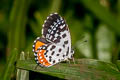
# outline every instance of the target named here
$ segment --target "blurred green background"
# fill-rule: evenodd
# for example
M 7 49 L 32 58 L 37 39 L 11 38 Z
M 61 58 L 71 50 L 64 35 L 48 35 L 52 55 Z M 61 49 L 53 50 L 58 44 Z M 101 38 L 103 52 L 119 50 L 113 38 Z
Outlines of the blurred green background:
M 120 59 L 120 0 L 0 0 L 0 75 L 4 72 L 6 63 L 12 54 L 13 53 L 11 53 L 15 47 L 18 51 L 19 54 L 22 51 L 31 53 L 30 54 L 30 56 L 33 56 L 32 47 L 33 41 L 37 38 L 35 37 L 41 36 L 41 31 L 42 25 L 47 16 L 51 13 L 57 12 L 59 14 L 64 18 L 69 26 L 71 34 L 72 40 L 72 44 L 73 48 L 75 51 L 74 57 L 77 58 L 89 58 L 101 60 L 107 62 L 111 62 L 115 63 L 117 62 L 115 61 Z

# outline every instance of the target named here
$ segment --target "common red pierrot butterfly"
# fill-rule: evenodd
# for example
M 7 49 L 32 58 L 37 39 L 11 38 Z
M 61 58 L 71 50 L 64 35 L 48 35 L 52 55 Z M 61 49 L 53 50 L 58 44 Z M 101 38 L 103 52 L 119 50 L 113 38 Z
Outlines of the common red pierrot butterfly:
M 52 13 L 54 14 L 50 14 L 50 16 L 48 16 L 43 25 L 42 32 L 42 37 L 38 37 L 34 42 L 33 46 L 33 50 L 35 57 L 35 59 L 37 63 L 38 64 L 43 67 L 49 67 L 63 61 L 70 59 L 72 59 L 74 52 L 71 48 L 71 39 L 70 32 L 68 26 L 63 18 L 56 13 Z

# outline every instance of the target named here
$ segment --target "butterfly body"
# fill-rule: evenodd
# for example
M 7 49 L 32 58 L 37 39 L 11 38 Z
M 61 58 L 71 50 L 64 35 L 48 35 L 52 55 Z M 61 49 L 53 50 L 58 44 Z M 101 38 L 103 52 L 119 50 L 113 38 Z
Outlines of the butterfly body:
M 63 18 L 56 13 L 52 13 L 54 14 L 50 14 L 50 16 L 46 18 L 48 19 L 44 21 L 46 22 L 43 25 L 42 32 L 42 36 L 41 38 L 39 37 L 34 41 L 33 50 L 35 57 L 36 55 L 35 59 L 37 63 L 41 66 L 45 67 L 49 67 L 58 63 L 72 58 L 73 54 L 74 54 L 71 48 L 71 39 L 70 32 L 68 26 Z

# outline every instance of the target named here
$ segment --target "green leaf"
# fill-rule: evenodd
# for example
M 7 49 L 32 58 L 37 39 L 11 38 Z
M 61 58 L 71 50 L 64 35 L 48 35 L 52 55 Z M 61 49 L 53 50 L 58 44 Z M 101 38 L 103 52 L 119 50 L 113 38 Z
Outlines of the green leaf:
M 17 68 L 19 68 L 32 71 L 38 72 L 49 75 L 56 76 L 60 78 L 69 79 L 78 80 L 76 79 L 83 80 L 88 80 L 86 79 L 93 80 L 113 80 L 111 79 L 119 80 L 120 78 L 120 73 L 115 64 L 109 63 L 104 62 L 92 59 L 78 59 L 77 61 L 76 59 L 76 64 L 72 64 L 64 63 L 57 64 L 54 66 L 48 68 L 44 68 L 38 67 L 35 69 L 36 65 L 35 61 L 31 60 L 19 60 L 17 63 Z

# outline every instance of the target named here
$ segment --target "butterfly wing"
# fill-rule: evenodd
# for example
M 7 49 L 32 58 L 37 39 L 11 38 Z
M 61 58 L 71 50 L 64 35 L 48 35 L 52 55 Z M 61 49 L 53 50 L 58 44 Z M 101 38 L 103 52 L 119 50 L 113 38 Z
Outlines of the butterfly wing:
M 65 56 L 63 47 L 59 46 L 55 45 L 57 44 L 47 42 L 45 38 L 42 38 L 38 37 L 34 42 L 33 49 L 35 57 L 36 62 L 41 66 L 44 67 L 49 67 L 56 64 L 57 63 L 61 62 L 62 61 L 63 61 Z
M 64 50 L 62 47 L 58 46 L 54 45 L 56 44 L 49 44 L 51 45 L 46 44 L 45 46 L 47 47 L 44 51 L 43 47 L 38 48 L 37 52 L 37 56 L 38 64 L 39 62 L 40 66 L 49 67 L 58 63 L 64 60 L 64 52 L 63 54 Z M 43 55 L 42 56 L 42 54 L 43 54 Z
M 45 22 L 43 26 L 42 33 L 45 38 L 50 41 L 54 43 L 61 43 L 60 39 L 61 40 L 62 39 L 61 34 L 61 32 L 65 32 L 63 31 L 68 30 L 68 27 L 67 27 L 65 22 L 63 18 L 61 17 L 56 13 L 57 14 L 51 14 L 48 18 L 47 16 L 47 20 L 45 20 Z
M 46 21 L 45 19 L 45 22 L 43 26 L 42 33 L 42 38 L 38 38 L 34 41 L 33 50 L 35 57 L 35 59 L 40 66 L 49 67 L 53 65 L 62 61 L 64 61 L 68 59 L 72 59 L 70 58 L 74 55 L 73 54 L 71 51 L 71 40 L 70 33 L 68 27 L 68 26 L 63 18 L 56 13 L 52 14 L 50 14 L 49 18 L 48 16 Z
M 36 52 L 38 48 L 44 45 L 50 43 L 44 38 L 36 37 L 38 38 L 34 41 L 33 48 L 33 52 Z
M 71 48 L 71 39 L 70 32 L 68 26 L 63 18 L 56 13 L 53 13 L 54 14 L 50 14 L 49 18 L 48 16 L 46 21 L 45 19 L 45 22 L 43 26 L 42 33 L 43 37 L 44 37 L 50 42 L 54 43 L 58 46 L 60 46 L 64 48 L 65 50 L 65 52 L 64 52 L 66 55 L 65 54 L 66 58 L 65 56 L 66 59 L 71 58 L 71 56 L 74 54 L 70 52 L 72 51 Z

